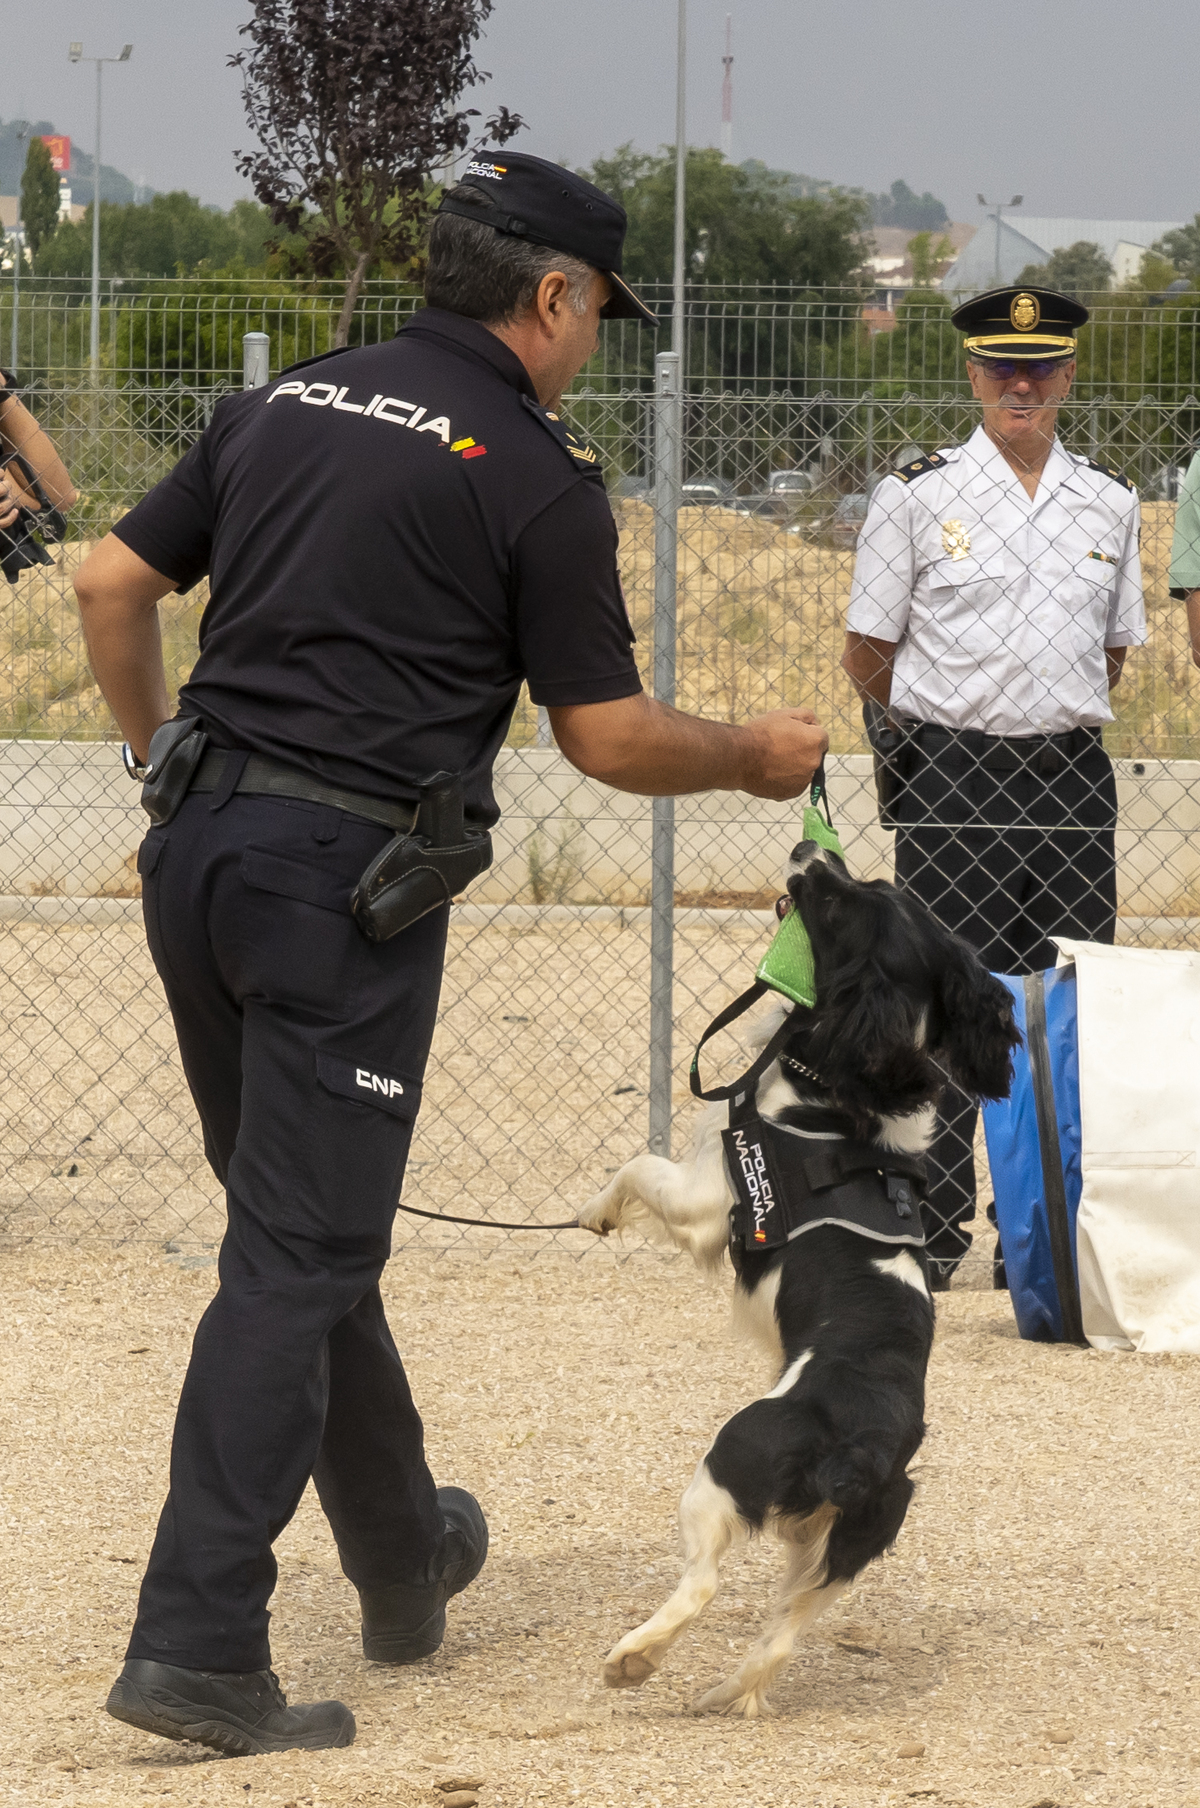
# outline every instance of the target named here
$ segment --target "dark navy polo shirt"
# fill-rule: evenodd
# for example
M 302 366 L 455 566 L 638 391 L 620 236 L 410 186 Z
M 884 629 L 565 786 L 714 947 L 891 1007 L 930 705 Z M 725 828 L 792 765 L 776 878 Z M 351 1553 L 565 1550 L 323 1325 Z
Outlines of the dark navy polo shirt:
M 331 783 L 379 797 L 409 799 L 438 770 L 462 771 L 471 814 L 495 821 L 491 773 L 524 678 L 535 702 L 549 706 L 605 702 L 640 691 L 616 562 L 617 534 L 596 457 L 539 405 L 525 368 L 507 346 L 478 322 L 426 308 L 387 343 L 326 355 L 293 368 L 267 387 L 224 399 L 197 445 L 113 530 L 126 545 L 183 591 L 208 574 L 211 596 L 199 628 L 199 657 L 181 694 L 181 712 L 205 717 L 216 745 L 253 749 Z

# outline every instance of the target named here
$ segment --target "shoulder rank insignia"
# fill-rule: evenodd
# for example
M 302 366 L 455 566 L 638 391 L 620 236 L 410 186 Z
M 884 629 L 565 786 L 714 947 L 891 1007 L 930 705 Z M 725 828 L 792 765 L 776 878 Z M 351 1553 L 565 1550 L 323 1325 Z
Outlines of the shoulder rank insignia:
M 1122 472 L 1113 467 L 1096 460 L 1089 458 L 1085 461 L 1088 468 L 1115 481 L 1132 492 L 1135 488 L 1133 481 Z
M 573 429 L 569 428 L 557 412 L 545 408 L 525 394 L 522 398 L 524 405 L 542 425 L 558 442 L 560 446 L 571 458 L 577 469 L 603 483 L 603 470 L 598 454 Z
M 596 452 L 567 428 L 566 437 L 568 448 L 573 457 L 589 465 L 594 465 L 598 462 Z
M 935 452 L 915 460 L 891 473 L 905 483 L 932 469 L 940 467 L 946 461 L 939 453 Z

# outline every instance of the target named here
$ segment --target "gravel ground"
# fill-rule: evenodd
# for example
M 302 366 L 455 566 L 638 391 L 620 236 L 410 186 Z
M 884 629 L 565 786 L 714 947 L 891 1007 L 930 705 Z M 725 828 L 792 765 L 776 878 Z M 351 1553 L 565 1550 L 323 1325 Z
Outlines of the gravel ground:
M 691 1717 L 688 1701 L 733 1666 L 760 1624 L 780 1560 L 759 1545 L 728 1563 L 724 1591 L 642 1692 L 609 1696 L 597 1680 L 606 1646 L 660 1602 L 676 1577 L 674 1505 L 696 1459 L 723 1418 L 765 1386 L 760 1359 L 728 1334 L 724 1293 L 683 1265 L 591 1248 L 583 1261 L 552 1251 L 533 1260 L 405 1250 L 385 1278 L 394 1326 L 425 1411 L 434 1473 L 476 1489 L 493 1523 L 493 1553 L 481 1579 L 453 1609 L 445 1647 L 431 1662 L 393 1672 L 360 1658 L 353 1598 L 311 1497 L 281 1540 L 274 1634 L 277 1669 L 296 1699 L 338 1695 L 359 1715 L 359 1742 L 347 1752 L 223 1761 L 122 1728 L 99 1710 L 120 1657 L 165 1478 L 169 1424 L 194 1322 L 215 1283 L 214 1269 L 158 1249 L 56 1249 L 30 1244 L 3 1253 L 4 1556 L 0 1600 L 0 1804 L 259 1803 L 271 1808 L 439 1803 L 438 1781 L 480 1778 L 480 1808 L 577 1801 L 589 1808 L 877 1807 L 919 1801 L 987 1808 L 1161 1808 L 1200 1804 L 1195 1519 L 1200 1462 L 1194 1435 L 1200 1367 L 1193 1358 L 1111 1355 L 1019 1343 L 1004 1295 L 962 1290 L 942 1300 L 917 1498 L 895 1553 L 870 1571 L 814 1634 L 776 1690 L 776 1717 L 757 1723 Z

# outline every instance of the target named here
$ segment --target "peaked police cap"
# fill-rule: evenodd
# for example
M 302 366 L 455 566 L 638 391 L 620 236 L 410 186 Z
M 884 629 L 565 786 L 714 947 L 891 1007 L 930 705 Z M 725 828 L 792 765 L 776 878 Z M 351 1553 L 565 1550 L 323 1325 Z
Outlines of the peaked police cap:
M 604 318 L 631 318 L 656 326 L 658 320 L 621 278 L 623 244 L 627 225 L 626 211 L 606 193 L 572 172 L 531 154 L 480 150 L 472 158 L 461 181 L 444 196 L 437 211 L 469 218 L 496 230 L 577 257 L 608 277 L 613 293 L 601 312 Z
M 1072 356 L 1076 350 L 1075 333 L 1089 318 L 1088 310 L 1072 297 L 1041 287 L 1019 285 L 994 289 L 962 303 L 950 314 L 953 325 L 966 334 L 965 350 L 977 358 L 1036 359 Z

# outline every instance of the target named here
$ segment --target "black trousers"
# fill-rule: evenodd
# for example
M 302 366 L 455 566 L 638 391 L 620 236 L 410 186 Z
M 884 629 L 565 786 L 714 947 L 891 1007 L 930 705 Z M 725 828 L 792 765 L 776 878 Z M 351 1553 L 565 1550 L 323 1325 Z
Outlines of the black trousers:
M 285 800 L 192 795 L 169 826 L 151 830 L 139 854 L 148 940 L 172 1010 L 187 1079 L 203 1125 L 206 1154 L 227 1192 L 228 1226 L 219 1255 L 219 1289 L 199 1324 L 178 1408 L 171 1453 L 170 1485 L 143 1585 L 128 1655 L 195 1668 L 246 1672 L 269 1665 L 268 1602 L 278 1573 L 270 1547 L 294 1513 L 310 1474 L 333 1530 L 344 1571 L 357 1586 L 424 1580 L 444 1530 L 423 1448 L 423 1430 L 378 1293 L 437 1011 L 448 911 L 432 913 L 384 945 L 369 945 L 349 915 L 348 897 L 362 869 L 389 839 L 389 831 L 333 809 Z
M 1078 729 L 1070 736 L 1021 744 L 970 733 L 955 735 L 926 724 L 908 751 L 908 782 L 897 811 L 896 883 L 919 896 L 946 927 L 962 935 L 992 972 L 1022 975 L 1052 967 L 1057 959 L 1053 935 L 1113 943 L 1116 923 L 1116 779 L 1097 730 Z M 952 1085 L 946 1089 L 929 1158 L 930 1185 L 925 1211 L 929 1255 L 946 1273 L 957 1266 L 972 1242 L 963 1226 L 975 1216 L 976 1192 L 973 1150 L 978 1116 L 977 1102 Z

